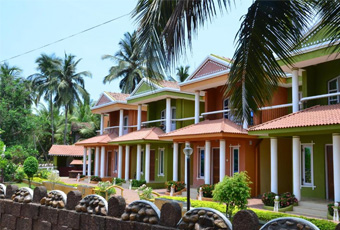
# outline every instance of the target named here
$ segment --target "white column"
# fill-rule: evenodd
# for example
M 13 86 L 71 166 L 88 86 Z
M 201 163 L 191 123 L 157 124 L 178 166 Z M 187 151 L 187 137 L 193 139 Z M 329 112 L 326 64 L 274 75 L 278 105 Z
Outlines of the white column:
M 141 146 L 139 143 L 137 146 L 137 161 L 136 165 L 137 163 L 136 168 L 136 179 L 139 180 L 141 179 Z
M 338 133 L 334 133 L 333 136 L 333 164 L 334 182 L 334 199 L 336 202 L 340 201 L 340 134 Z
M 210 184 L 210 156 L 211 142 L 209 141 L 205 141 L 205 152 L 204 167 L 205 183 L 206 184 Z
M 130 146 L 128 145 L 126 145 L 125 152 L 125 179 L 128 183 L 129 177 L 129 162 L 130 150 Z
M 278 194 L 278 141 L 276 137 L 270 139 L 271 157 L 271 192 Z
M 292 69 L 292 97 L 293 113 L 299 111 L 299 85 L 298 72 L 299 72 L 297 68 L 293 68 L 295 69 Z
M 185 180 L 184 180 L 186 184 L 187 180 L 187 175 L 188 177 L 187 172 L 187 164 L 186 155 L 184 159 L 185 165 Z M 190 142 L 187 142 L 186 140 L 185 145 L 190 145 Z
M 84 147 L 83 158 L 83 175 L 86 175 L 86 163 L 87 149 L 88 148 Z
M 141 128 L 141 123 L 142 117 L 141 119 L 142 113 L 142 105 L 138 105 L 137 116 L 137 130 L 140 130 Z
M 123 119 L 124 115 L 123 111 L 124 113 L 123 109 L 120 109 L 120 112 L 119 115 L 120 113 L 119 118 L 119 136 L 122 136 L 123 134 Z
M 100 135 L 102 135 L 104 131 L 104 114 L 101 114 L 101 118 L 100 129 Z
M 92 170 L 91 165 L 92 161 L 91 163 L 92 159 L 92 153 L 91 155 L 92 149 L 90 148 L 88 148 L 88 175 L 90 178 L 91 174 L 91 170 Z
M 298 200 L 301 200 L 300 181 L 300 164 L 301 166 L 300 157 L 300 137 L 298 136 L 293 136 L 293 159 L 292 157 L 293 163 L 293 193 Z
M 221 182 L 225 176 L 225 170 L 226 154 L 226 143 L 224 139 L 221 139 L 220 142 L 220 171 L 219 176 Z
M 122 160 L 123 150 L 123 146 L 119 145 L 119 148 L 118 155 L 119 153 L 118 158 L 118 178 L 122 178 Z
M 173 181 L 178 181 L 178 144 L 179 143 L 175 142 L 173 144 Z
M 95 176 L 99 176 L 99 147 L 96 147 L 95 156 Z
M 101 169 L 100 172 L 100 176 L 101 178 L 105 177 L 105 146 L 102 146 L 101 149 L 101 158 L 100 163 L 101 161 L 100 165 Z
M 170 132 L 171 130 L 171 98 L 166 98 L 166 133 Z
M 145 179 L 147 183 L 150 181 L 150 144 L 146 144 L 145 153 Z
M 195 124 L 199 123 L 200 109 L 200 91 L 195 91 Z

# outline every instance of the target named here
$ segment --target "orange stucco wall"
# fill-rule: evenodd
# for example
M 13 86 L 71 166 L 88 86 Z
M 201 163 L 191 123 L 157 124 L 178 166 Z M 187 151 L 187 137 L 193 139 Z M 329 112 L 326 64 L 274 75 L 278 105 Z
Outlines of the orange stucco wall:
M 137 125 L 137 110 L 124 110 L 123 114 L 124 116 L 128 116 L 128 122 L 129 126 Z M 119 126 L 119 111 L 114 111 L 109 113 L 109 126 Z M 142 122 L 147 120 L 147 113 L 146 111 L 142 111 Z M 135 131 L 138 129 L 134 128 L 129 128 L 129 132 Z M 118 134 L 118 129 L 117 132 Z

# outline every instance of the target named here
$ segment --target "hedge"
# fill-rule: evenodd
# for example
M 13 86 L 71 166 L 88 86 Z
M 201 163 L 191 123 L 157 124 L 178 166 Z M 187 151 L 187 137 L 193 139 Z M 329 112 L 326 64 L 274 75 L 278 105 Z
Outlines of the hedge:
M 282 213 L 263 210 L 258 209 L 250 208 L 250 210 L 254 211 L 257 215 L 260 221 L 264 221 L 267 222 L 273 219 L 279 218 L 282 217 L 298 217 L 309 221 L 314 224 L 322 230 L 330 230 L 335 229 L 335 228 L 337 224 L 331 221 L 319 219 L 310 218 L 303 216 L 299 216 Z M 226 207 L 224 204 L 220 204 L 216 202 L 202 201 L 195 200 L 191 200 L 191 206 L 196 208 L 199 207 L 203 207 L 212 208 L 217 210 L 223 213 L 225 213 Z M 179 197 L 161 196 L 160 198 L 170 199 L 175 200 L 182 201 L 186 202 L 186 197 Z

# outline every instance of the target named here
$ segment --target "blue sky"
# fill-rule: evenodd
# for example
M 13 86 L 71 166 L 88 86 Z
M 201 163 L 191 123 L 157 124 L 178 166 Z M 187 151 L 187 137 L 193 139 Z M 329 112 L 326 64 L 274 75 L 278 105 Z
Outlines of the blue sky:
M 0 61 L 4 60 L 42 46 L 130 12 L 135 6 L 137 1 L 133 0 L 20 0 L 0 0 Z M 137 27 L 134 21 L 129 15 L 122 18 L 90 31 L 25 55 L 9 60 L 8 64 L 20 67 L 23 71 L 22 75 L 26 77 L 36 72 L 35 60 L 42 53 L 50 54 L 54 53 L 58 56 L 63 57 L 65 52 L 73 54 L 82 59 L 78 67 L 78 71 L 88 71 L 92 72 L 92 79 L 85 79 L 85 86 L 90 94 L 92 99 L 97 100 L 102 91 L 120 92 L 117 80 L 105 85 L 102 82 L 109 69 L 114 63 L 108 60 L 101 60 L 103 54 L 114 54 L 118 49 L 118 44 L 125 32 L 131 32 Z M 231 58 L 234 52 L 234 38 L 240 26 L 240 18 L 247 12 L 252 0 L 237 1 L 236 9 L 233 5 L 231 11 L 215 19 L 199 31 L 198 36 L 194 38 L 192 52 L 188 51 L 186 55 L 180 65 L 190 65 L 190 73 L 203 61 L 206 56 L 212 53 Z

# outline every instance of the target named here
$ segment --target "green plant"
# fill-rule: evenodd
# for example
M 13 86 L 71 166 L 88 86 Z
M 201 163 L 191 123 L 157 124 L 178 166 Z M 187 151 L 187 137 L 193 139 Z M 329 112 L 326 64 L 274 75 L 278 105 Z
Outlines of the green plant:
M 121 185 L 127 181 L 125 180 L 120 178 L 116 178 L 116 185 Z M 114 178 L 112 181 L 112 185 L 114 182 Z
M 103 180 L 98 176 L 91 176 L 91 181 L 98 181 L 98 182 Z
M 251 183 L 245 171 L 240 173 L 235 173 L 233 177 L 226 176 L 220 183 L 216 184 L 215 189 L 213 193 L 213 199 L 222 203 L 226 203 L 226 212 L 227 216 L 232 217 L 232 212 L 236 209 L 245 209 L 248 202 L 247 199 L 250 198 L 250 189 L 249 184 Z
M 170 192 L 171 190 L 171 186 L 174 185 L 175 187 L 175 192 L 177 192 L 183 190 L 185 187 L 185 183 L 182 181 L 167 181 L 166 183 L 167 191 Z
M 139 197 L 142 200 L 149 200 L 154 199 L 154 196 L 152 194 L 152 188 L 150 187 L 148 187 L 144 184 L 137 189 Z
M 51 183 L 52 181 L 52 189 L 54 189 L 56 183 L 60 182 L 60 178 L 58 174 L 54 171 L 52 171 L 48 177 L 48 179 Z
M 82 178 L 86 177 L 86 175 L 80 175 L 80 178 Z
M 38 170 L 38 162 L 36 158 L 31 156 L 32 157 L 28 157 L 24 162 L 24 171 L 28 178 L 29 182 L 29 187 L 31 187 L 31 180 L 33 176 Z
M 279 200 L 280 208 L 282 208 L 295 204 L 293 203 L 297 203 L 297 200 L 294 195 L 289 192 L 287 192 L 282 194 L 281 193 Z
M 39 170 L 37 173 L 37 176 L 43 179 L 48 179 L 48 177 L 51 173 L 51 171 L 49 171 L 46 169 L 41 169 L 43 170 Z
M 197 191 L 199 194 L 200 187 L 202 188 L 203 196 L 204 197 L 208 198 L 212 198 L 213 196 L 214 185 L 206 184 L 203 185 L 199 187 L 198 189 L 197 187 Z
M 132 182 L 132 187 L 139 187 L 143 185 L 144 184 L 146 184 L 146 181 L 144 180 L 139 180 L 133 179 Z
M 23 166 L 18 166 L 16 170 L 14 175 L 14 179 L 15 181 L 21 183 L 25 176 L 25 174 Z
M 110 189 L 106 191 L 106 189 L 110 187 L 111 186 L 113 185 L 108 181 L 104 182 L 99 182 L 95 189 L 96 192 L 95 193 L 105 198 L 106 198 L 106 192 L 108 198 L 112 195 L 116 194 L 116 192 L 115 188 L 110 188 Z
M 272 192 L 267 192 L 263 194 L 261 198 L 262 201 L 265 206 L 274 206 L 274 201 L 276 195 L 278 195 Z
M 326 206 L 328 206 L 328 212 L 332 217 L 334 214 L 334 202 L 330 203 Z M 338 206 L 339 214 L 340 212 L 340 207 Z M 340 202 L 338 202 L 336 203 L 340 203 Z

